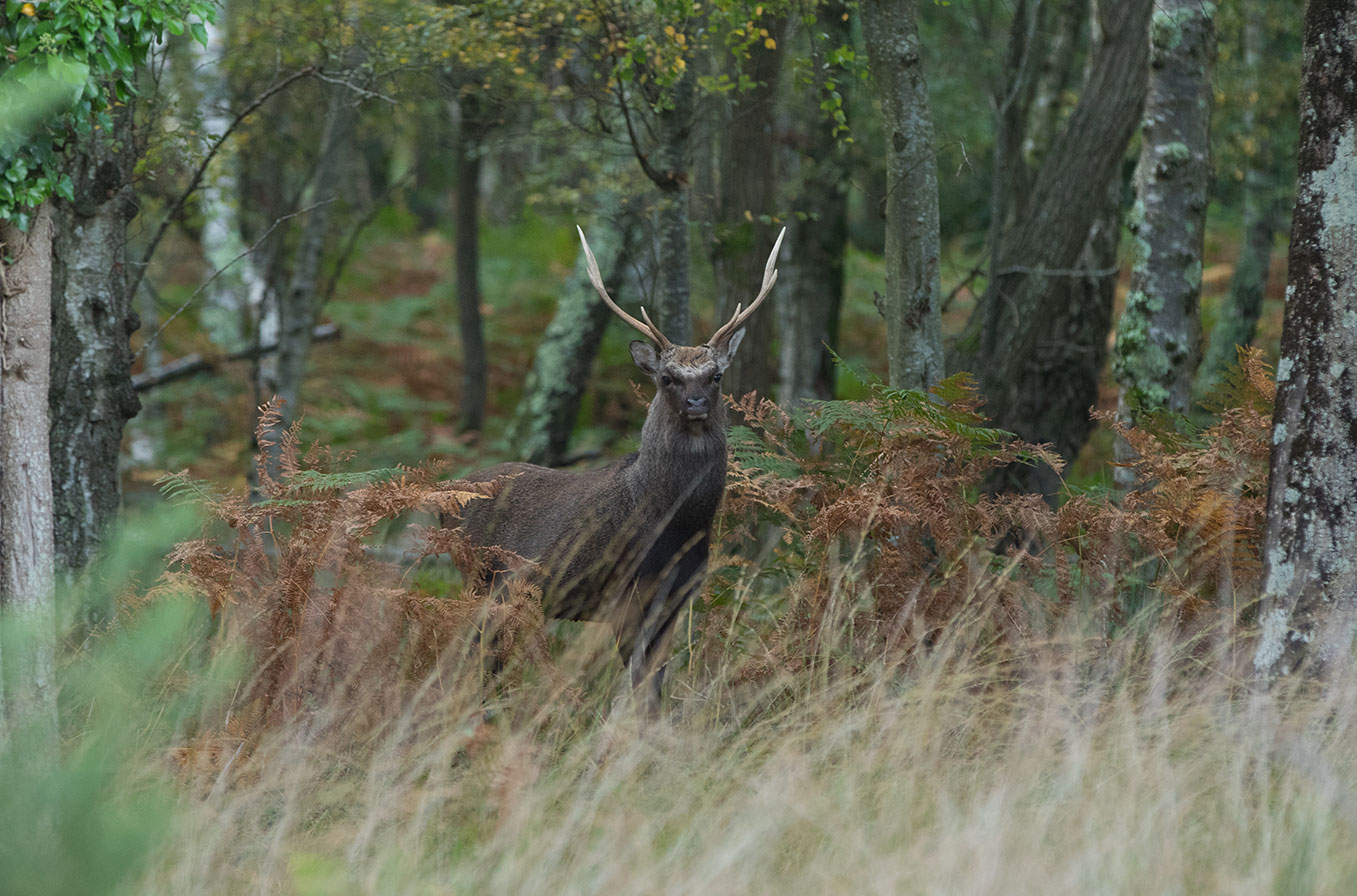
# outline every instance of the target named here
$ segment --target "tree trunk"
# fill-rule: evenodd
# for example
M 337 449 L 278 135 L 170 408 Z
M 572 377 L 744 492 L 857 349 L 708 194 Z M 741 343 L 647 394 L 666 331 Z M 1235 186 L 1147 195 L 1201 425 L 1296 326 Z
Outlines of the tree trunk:
M 1211 174 L 1210 145 L 1211 73 L 1215 52 L 1213 8 L 1196 0 L 1155 0 L 1151 24 L 1151 59 L 1142 133 L 1142 147 L 1135 174 L 1136 198 L 1128 223 L 1136 246 L 1130 286 L 1117 334 L 1114 369 L 1120 387 L 1118 418 L 1134 424 L 1142 413 L 1165 409 L 1181 415 L 1189 411 L 1201 337 L 1200 298 L 1206 209 Z M 1119 441 L 1118 459 L 1129 459 L 1130 447 Z
M 53 507 L 49 455 L 49 393 L 53 224 L 51 203 L 44 203 L 34 214 L 27 235 L 7 221 L 0 222 L 0 358 L 0 536 L 0 609 L 5 615 L 3 654 L 0 658 L 0 710 L 3 714 L 0 739 L 22 730 L 36 757 L 53 758 L 59 749 L 54 652 L 57 630 L 54 597 Z
M 240 156 L 227 144 L 197 192 L 196 202 L 204 223 L 199 241 L 208 269 L 204 290 L 203 325 L 217 345 L 228 351 L 238 351 L 248 345 L 257 329 L 259 341 L 268 342 L 277 338 L 277 317 L 264 315 L 264 296 L 268 286 L 243 238 L 240 217 L 241 194 L 239 172 Z M 184 79 L 197 95 L 205 134 L 225 135 L 232 122 L 229 82 L 222 63 L 229 51 L 227 22 L 230 16 L 229 2 L 223 2 L 217 21 L 204 23 L 208 40 L 206 48 L 193 41 L 185 42 L 191 68 Z
M 483 429 L 487 397 L 487 358 L 480 305 L 479 270 L 479 225 L 481 157 L 479 146 L 481 124 L 478 112 L 479 102 L 474 96 L 466 95 L 458 100 L 458 120 L 453 151 L 456 185 L 454 200 L 455 270 L 459 331 L 463 352 L 463 367 L 460 426 L 463 431 L 478 431 Z
M 262 396 L 276 395 L 284 400 L 280 423 L 266 435 L 271 445 L 266 451 L 270 476 L 277 476 L 278 449 L 282 435 L 297 418 L 302 383 L 314 325 L 319 312 L 318 298 L 320 266 L 329 237 L 336 204 L 344 193 L 343 176 L 349 139 L 353 133 L 356 120 L 356 95 L 347 84 L 337 84 L 331 87 L 310 198 L 313 206 L 306 214 L 286 285 L 273 290 L 278 299 L 279 345 L 272 364 L 261 360 Z
M 1024 157 L 1030 160 L 1044 155 L 1058 132 L 1060 119 L 1066 108 L 1065 96 L 1074 84 L 1078 58 L 1079 34 L 1088 17 L 1090 0 L 1047 0 L 1040 3 L 1039 21 L 1042 33 L 1046 35 L 1044 48 L 1037 60 L 1035 79 L 1028 109 L 1022 146 Z
M 560 295 L 556 311 L 540 342 L 510 429 L 509 442 L 516 447 L 520 460 L 554 467 L 565 459 L 593 361 L 613 312 L 600 300 L 589 281 L 581 250 L 573 275 Z M 616 220 L 601 219 L 588 235 L 606 284 L 617 302 L 625 303 L 627 290 L 617 286 L 627 280 L 626 271 L 634 260 L 640 236 L 640 223 L 630 211 L 622 210 Z
M 694 111 L 692 76 L 685 76 L 674 86 L 673 107 L 660 113 L 660 143 L 657 152 L 662 180 L 656 183 L 662 190 L 657 227 L 658 272 L 654 320 L 669 340 L 678 345 L 691 345 L 693 341 L 690 295 L 689 199 L 690 193 L 689 176 L 692 122 Z
M 914 0 L 863 0 L 862 11 L 872 75 L 880 99 L 886 140 L 887 196 L 885 206 L 886 229 L 885 246 L 886 276 L 885 297 L 879 308 L 886 320 L 889 381 L 894 388 L 926 389 L 944 376 L 940 308 L 940 250 L 938 194 L 932 118 L 922 67 Z
M 68 169 L 74 184 L 74 201 L 57 203 L 53 251 L 53 285 L 50 410 L 52 414 L 50 436 L 56 560 L 61 570 L 77 574 L 95 557 L 120 506 L 119 459 L 123 428 L 141 407 L 132 383 L 129 337 L 139 324 L 129 296 L 125 251 L 128 224 L 136 210 L 131 183 L 135 151 L 129 110 L 124 109 L 115 119 L 117 143 L 99 139 L 71 154 Z
M 1104 268 L 1088 267 L 1091 246 L 1106 244 L 1109 196 L 1121 182 L 1121 167 L 1128 142 L 1139 120 L 1146 84 L 1148 61 L 1148 28 L 1151 0 L 1128 0 L 1101 6 L 1102 19 L 1096 24 L 1089 68 L 1078 103 L 1032 179 L 1028 194 L 1019 201 L 1014 226 L 1006 229 L 997 248 L 992 280 L 967 326 L 954 367 L 976 371 L 994 424 L 1032 442 L 1051 442 L 1064 457 L 1073 459 L 1092 431 L 1087 409 L 1096 401 L 1098 382 L 1106 352 L 1106 329 L 1094 330 L 1111 316 L 1111 307 L 1089 308 L 1088 301 L 1109 301 L 1117 267 L 1110 259 Z M 1014 468 L 1001 487 L 1040 490 L 1051 496 L 1058 480 L 1050 469 Z M 1107 281 L 1090 293 L 1091 283 Z
M 750 48 L 748 58 L 737 62 L 751 86 L 737 94 L 721 143 L 720 188 L 717 193 L 715 237 L 711 247 L 717 294 L 717 325 L 733 316 L 736 304 L 748 305 L 760 290 L 767 255 L 780 228 L 771 222 L 777 200 L 776 101 L 782 58 L 782 22 L 773 20 L 767 27 L 776 40 L 772 49 L 759 42 Z M 766 396 L 771 393 L 775 380 L 772 346 L 777 307 L 782 303 L 780 295 L 770 295 L 766 307 L 747 321 L 742 346 L 724 375 L 725 389 L 734 396 L 754 391 Z
M 1196 393 L 1203 396 L 1219 386 L 1226 369 L 1237 361 L 1237 346 L 1249 346 L 1254 338 L 1266 291 L 1280 215 L 1272 153 L 1250 154 L 1244 174 L 1243 217 L 1244 238 L 1227 293 L 1212 331 L 1206 355 L 1199 371 Z M 1255 134 L 1261 67 L 1264 63 L 1268 41 L 1264 7 L 1261 3 L 1249 3 L 1243 28 L 1244 66 L 1249 78 L 1244 87 L 1246 103 L 1243 113 L 1243 133 Z
M 786 181 L 800 185 L 799 193 L 792 198 L 785 282 L 780 279 L 781 298 L 777 306 L 780 341 L 779 401 L 792 404 L 802 399 L 833 399 L 836 393 L 836 369 L 832 353 L 838 349 L 841 313 L 845 291 L 844 258 L 847 246 L 849 165 L 845 148 L 835 131 L 836 122 L 821 112 L 820 99 L 837 89 L 848 106 L 852 81 L 830 63 L 826 52 L 852 45 L 852 29 L 846 3 L 832 0 L 820 9 L 818 24 L 826 36 L 814 46 L 812 60 L 817 77 L 812 90 L 797 94 L 788 107 L 788 130 L 797 136 L 792 147 L 783 156 L 787 161 Z
M 1357 58 L 1352 51 L 1352 35 L 1357 34 L 1357 4 L 1335 0 L 1310 0 L 1305 12 L 1299 152 L 1299 183 L 1291 234 L 1288 293 L 1277 382 L 1267 519 L 1264 536 L 1265 591 L 1255 669 L 1266 680 L 1284 677 L 1304 668 L 1314 675 L 1350 661 L 1357 604 L 1357 394 L 1353 365 L 1357 356 L 1357 156 Z

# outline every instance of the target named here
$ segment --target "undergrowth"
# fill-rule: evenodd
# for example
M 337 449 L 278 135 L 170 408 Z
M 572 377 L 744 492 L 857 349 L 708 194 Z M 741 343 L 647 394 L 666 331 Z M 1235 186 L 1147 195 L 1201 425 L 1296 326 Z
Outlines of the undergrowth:
M 164 482 L 166 494 L 207 509 L 202 537 L 181 543 L 155 589 L 127 588 L 111 631 L 132 631 L 150 607 L 196 603 L 211 630 L 175 634 L 186 670 L 228 653 L 238 669 L 234 687 L 216 687 L 172 728 L 140 742 L 147 767 L 175 776 L 178 795 L 156 850 L 129 872 L 130 889 L 149 892 L 1196 893 L 1343 893 L 1357 886 L 1357 758 L 1347 746 L 1357 731 L 1357 683 L 1340 671 L 1323 692 L 1254 694 L 1241 670 L 1258 576 L 1272 382 L 1259 354 L 1246 353 L 1212 426 L 1165 418 L 1124 434 L 1136 450 L 1135 486 L 1124 494 L 1068 493 L 1057 508 L 1036 496 L 986 494 L 985 475 L 1000 465 L 1059 459 L 987 426 L 970 383 L 954 377 L 927 396 L 868 383 L 864 399 L 779 409 L 752 396 L 739 401 L 730 483 L 708 587 L 681 627 L 666 720 L 647 726 L 630 711 L 607 634 L 583 623 L 546 623 L 530 589 L 489 605 L 470 587 L 484 558 L 433 520 L 494 488 L 440 479 L 436 468 L 343 473 L 344 459 L 286 436 L 276 478 L 261 467 L 257 495 L 226 494 L 179 475 Z M 476 634 L 494 612 L 508 633 L 486 677 Z

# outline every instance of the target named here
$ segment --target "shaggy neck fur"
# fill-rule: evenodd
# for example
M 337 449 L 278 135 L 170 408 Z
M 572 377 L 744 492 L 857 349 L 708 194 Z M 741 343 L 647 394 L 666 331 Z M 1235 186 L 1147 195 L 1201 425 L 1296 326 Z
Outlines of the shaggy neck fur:
M 637 499 L 654 502 L 657 511 L 663 514 L 673 509 L 681 516 L 700 526 L 711 520 L 723 494 L 727 461 L 726 415 L 724 405 L 718 401 L 704 421 L 685 421 L 668 405 L 663 396 L 656 396 L 650 406 L 642 432 L 639 456 L 628 477 L 638 489 Z

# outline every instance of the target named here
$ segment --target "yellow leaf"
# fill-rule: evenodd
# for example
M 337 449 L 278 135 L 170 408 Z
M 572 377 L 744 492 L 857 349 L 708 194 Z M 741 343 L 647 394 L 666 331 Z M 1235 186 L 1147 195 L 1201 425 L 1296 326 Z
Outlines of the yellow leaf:
M 777 44 L 775 38 L 769 37 L 764 41 L 764 45 L 767 49 L 771 50 L 776 49 Z
M 36 9 L 33 3 L 24 3 L 20 10 L 22 14 L 28 17 L 34 17 L 36 14 Z

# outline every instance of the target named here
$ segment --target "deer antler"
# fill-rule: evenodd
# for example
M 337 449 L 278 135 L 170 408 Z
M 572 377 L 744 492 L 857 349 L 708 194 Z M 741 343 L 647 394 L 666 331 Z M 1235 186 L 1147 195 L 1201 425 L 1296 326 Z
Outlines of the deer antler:
M 651 320 L 643 305 L 640 310 L 644 322 L 633 317 L 618 306 L 609 295 L 605 286 L 596 260 L 588 244 L 581 227 L 576 225 L 585 255 L 588 274 L 590 281 L 607 306 L 624 321 L 654 341 L 662 351 L 672 348 L 672 344 Z
M 742 310 L 742 306 L 737 304 L 734 314 L 728 322 L 716 331 L 708 341 L 707 345 L 714 348 L 729 340 L 767 297 L 777 279 L 776 263 L 780 247 L 786 231 L 785 225 L 781 231 L 768 258 L 765 268 L 761 289 L 752 303 Z

